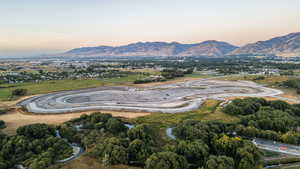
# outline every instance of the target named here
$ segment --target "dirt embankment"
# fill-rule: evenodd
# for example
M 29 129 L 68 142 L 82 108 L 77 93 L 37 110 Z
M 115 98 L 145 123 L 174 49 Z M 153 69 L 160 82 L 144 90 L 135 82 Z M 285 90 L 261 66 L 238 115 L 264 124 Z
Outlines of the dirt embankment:
M 31 124 L 37 123 L 41 123 L 52 124 L 57 125 L 69 120 L 80 117 L 83 114 L 90 114 L 97 111 L 91 111 L 76 113 L 56 114 L 49 114 L 41 115 L 24 112 L 19 108 L 16 108 L 12 109 L 7 113 L 3 115 L 0 115 L 0 119 L 5 121 L 7 128 L 3 129 L 2 131 L 8 135 L 12 135 L 16 133 L 16 129 L 21 126 Z M 149 115 L 151 113 L 142 113 L 124 112 L 104 111 L 100 111 L 103 113 L 109 113 L 116 117 L 133 118 Z

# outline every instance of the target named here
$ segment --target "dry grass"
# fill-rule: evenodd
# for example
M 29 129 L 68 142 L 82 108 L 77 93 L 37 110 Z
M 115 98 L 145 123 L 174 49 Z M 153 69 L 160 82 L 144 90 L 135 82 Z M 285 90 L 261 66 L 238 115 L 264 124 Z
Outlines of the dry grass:
M 285 93 L 281 95 L 280 96 L 292 99 L 296 99 L 300 100 L 300 96 L 297 92 L 296 89 L 292 89 L 288 88 L 290 89 L 279 89 L 281 90 Z
M 0 108 L 11 108 L 16 107 L 16 104 L 21 101 L 31 97 L 35 96 L 37 95 L 33 95 L 31 96 L 25 96 L 20 98 L 16 100 L 10 101 L 1 101 L 0 104 Z
M 97 160 L 96 159 L 85 156 L 83 156 L 73 161 L 69 162 L 65 164 L 61 164 L 55 165 L 47 169 L 137 169 L 139 168 L 124 165 L 106 166 L 102 164 Z
M 90 114 L 96 111 L 90 111 L 77 113 L 57 114 L 52 114 L 40 115 L 29 113 L 24 112 L 20 109 L 14 109 L 9 112 L 3 115 L 0 115 L 0 119 L 5 121 L 7 128 L 3 129 L 2 131 L 7 134 L 9 135 L 13 135 L 16 133 L 16 129 L 21 126 L 30 124 L 39 123 L 53 124 L 56 125 L 60 124 L 71 119 L 80 117 L 80 115 L 85 114 Z M 116 117 L 133 118 L 149 115 L 151 113 L 142 113 L 124 112 L 104 111 L 100 111 L 103 113 L 109 113 Z

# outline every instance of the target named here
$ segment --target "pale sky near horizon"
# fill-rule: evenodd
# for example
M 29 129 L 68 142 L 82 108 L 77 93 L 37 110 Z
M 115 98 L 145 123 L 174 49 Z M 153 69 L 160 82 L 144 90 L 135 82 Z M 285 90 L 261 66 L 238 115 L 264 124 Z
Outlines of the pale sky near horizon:
M 216 40 L 225 41 L 239 46 L 261 40 L 266 40 L 276 36 L 285 35 L 292 32 L 300 32 L 300 0 L 2 0 L 0 3 L 0 56 L 31 56 L 43 54 L 59 53 L 73 48 L 89 46 L 110 45 L 116 46 L 141 41 L 164 41 L 169 42 L 176 41 L 182 43 L 195 43 L 207 40 Z

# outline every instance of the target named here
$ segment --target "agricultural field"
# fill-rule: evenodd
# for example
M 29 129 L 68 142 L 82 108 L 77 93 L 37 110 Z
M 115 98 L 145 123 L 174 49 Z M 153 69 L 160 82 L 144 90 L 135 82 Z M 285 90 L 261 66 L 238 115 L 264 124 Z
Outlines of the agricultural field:
M 61 80 L 45 81 L 37 83 L 30 83 L 12 84 L 8 84 L 0 85 L 0 101 L 4 101 L 15 100 L 19 98 L 17 97 L 13 97 L 11 93 L 15 89 L 20 88 L 29 90 L 27 95 L 32 95 L 49 93 L 53 92 L 69 90 L 73 90 L 85 88 L 91 88 L 105 86 L 117 85 L 124 84 L 132 82 L 137 79 L 142 78 L 141 75 L 129 75 L 128 77 L 112 78 L 98 80 L 96 79 L 74 80 Z

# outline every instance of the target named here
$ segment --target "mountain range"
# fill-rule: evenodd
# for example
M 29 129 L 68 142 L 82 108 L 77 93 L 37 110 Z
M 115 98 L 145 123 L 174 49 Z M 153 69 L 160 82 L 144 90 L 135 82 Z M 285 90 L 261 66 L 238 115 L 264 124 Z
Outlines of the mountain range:
M 264 41 L 259 41 L 255 43 L 251 43 L 241 47 L 235 46 L 229 43 L 220 41 L 212 40 L 205 41 L 200 43 L 188 44 L 183 44 L 176 42 L 166 43 L 168 42 L 142 42 L 134 43 L 126 45 L 113 47 L 113 46 L 84 47 L 80 48 L 75 48 L 60 55 L 65 56 L 131 56 L 188 56 L 211 57 L 238 56 L 244 55 L 253 56 L 264 56 L 271 55 L 287 57 L 292 57 L 300 56 L 300 32 L 296 33 L 292 33 L 285 36 L 277 37 Z
M 285 36 L 276 37 L 269 40 L 263 41 L 259 41 L 255 43 L 251 43 L 237 49 L 229 53 L 229 55 L 272 55 L 286 57 L 295 57 L 300 56 L 300 32 L 296 33 L 292 33 Z

